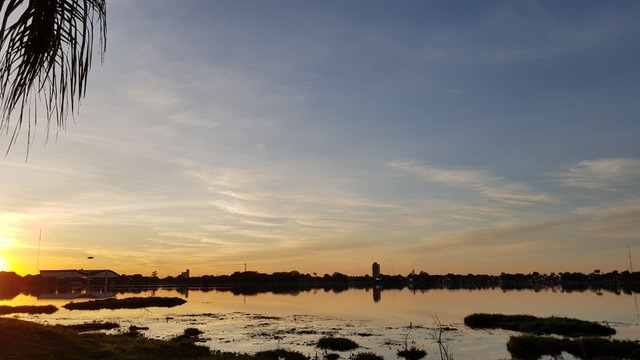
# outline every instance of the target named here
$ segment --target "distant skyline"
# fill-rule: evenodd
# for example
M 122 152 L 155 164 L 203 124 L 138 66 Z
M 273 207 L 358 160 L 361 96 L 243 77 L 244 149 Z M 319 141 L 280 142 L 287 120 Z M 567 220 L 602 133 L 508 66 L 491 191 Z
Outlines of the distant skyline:
M 26 131 L 0 164 L 0 269 L 29 275 L 39 269 L 108 268 L 120 273 L 173 276 L 189 268 L 193 276 L 241 271 L 277 272 L 368 274 L 375 260 L 385 273 L 407 274 L 413 270 L 440 273 L 554 272 L 629 269 L 629 253 L 640 257 L 640 60 L 640 3 L 633 1 L 482 1 L 231 1 L 107 0 L 108 39 L 104 66 L 95 61 L 90 73 L 87 94 L 74 121 L 45 144 L 45 126 L 41 120 L 26 163 Z M 5 152 L 9 139 L 4 133 L 0 138 L 0 149 Z M 43 231 L 38 258 L 39 230 Z

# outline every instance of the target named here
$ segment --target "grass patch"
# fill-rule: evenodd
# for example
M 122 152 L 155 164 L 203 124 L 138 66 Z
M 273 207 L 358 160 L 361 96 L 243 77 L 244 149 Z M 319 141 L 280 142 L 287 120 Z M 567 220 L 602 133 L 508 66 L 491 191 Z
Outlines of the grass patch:
M 403 358 L 407 360 L 418 360 L 424 358 L 427 354 L 427 352 L 421 349 L 414 347 L 413 347 L 406 349 L 397 351 L 397 356 Z
M 464 321 L 465 325 L 474 328 L 504 329 L 540 335 L 545 335 L 554 334 L 571 337 L 590 336 L 607 336 L 615 334 L 615 330 L 607 326 L 593 322 L 562 317 L 555 317 L 541 318 L 529 315 L 477 314 L 473 314 L 465 317 Z
M 270 350 L 257 352 L 254 356 L 259 359 L 270 360 L 276 360 L 280 359 L 287 360 L 308 360 L 308 357 L 297 351 L 292 351 L 284 349 L 278 349 L 274 350 Z
M 359 347 L 357 343 L 349 339 L 336 337 L 324 337 L 318 340 L 317 347 L 324 350 L 341 351 L 347 351 L 355 349 Z
M 186 328 L 181 335 L 177 336 L 172 339 L 174 341 L 189 341 L 194 342 L 199 340 L 199 335 L 203 334 L 204 333 L 200 330 L 196 328 Z
M 172 307 L 184 304 L 187 300 L 175 297 L 144 297 L 131 297 L 133 298 L 115 299 L 108 299 L 83 302 L 72 302 L 65 305 L 63 307 L 69 310 L 89 310 L 112 309 L 134 309 L 152 307 Z
M 86 332 L 90 331 L 109 330 L 121 327 L 120 324 L 112 322 L 102 322 L 95 321 L 91 322 L 83 323 L 79 324 L 69 325 L 64 326 L 78 332 Z
M 525 359 L 537 359 L 545 355 L 554 356 L 558 356 L 564 351 L 582 359 L 598 359 L 602 358 L 613 359 L 640 359 L 640 345 L 637 341 L 623 340 L 613 340 L 596 337 L 583 337 L 575 339 L 560 339 L 553 337 L 529 335 L 524 335 L 520 336 L 511 336 L 507 344 L 507 349 L 514 358 Z
M 98 359 L 121 360 L 165 360 L 169 359 L 202 360 L 273 360 L 277 359 L 292 360 L 309 360 L 305 356 L 297 352 L 284 350 L 277 350 L 260 352 L 253 355 L 240 353 L 217 351 L 212 351 L 205 346 L 195 344 L 191 341 L 160 340 L 150 339 L 140 336 L 133 337 L 122 334 L 109 335 L 104 333 L 80 333 L 69 326 L 52 325 L 44 325 L 18 319 L 0 317 L 0 359 L 46 359 L 75 360 Z M 185 329 L 185 335 L 195 335 L 196 330 Z
M 523 335 L 521 336 L 511 336 L 507 344 L 507 350 L 511 353 L 512 357 L 525 360 L 533 359 L 537 359 L 545 355 L 549 355 L 555 357 L 559 356 L 566 347 L 565 342 L 568 340 L 549 337 L 544 337 L 532 335 Z
M 119 360 L 142 359 L 152 360 L 169 359 L 213 359 L 224 360 L 237 358 L 229 355 L 223 356 L 216 356 L 206 347 L 188 343 L 147 339 L 142 337 L 128 337 L 124 335 L 109 335 L 102 333 L 89 333 L 81 334 L 74 330 L 65 326 L 48 326 L 11 318 L 0 318 L 0 359 L 64 359 L 68 360 L 95 359 L 110 359 Z
M 57 311 L 59 309 L 53 305 L 39 306 L 8 306 L 2 305 L 0 308 L 0 315 L 12 314 L 15 313 L 38 314 L 51 314 Z
M 362 352 L 354 355 L 350 356 L 349 360 L 384 360 L 383 356 L 378 355 L 372 352 Z

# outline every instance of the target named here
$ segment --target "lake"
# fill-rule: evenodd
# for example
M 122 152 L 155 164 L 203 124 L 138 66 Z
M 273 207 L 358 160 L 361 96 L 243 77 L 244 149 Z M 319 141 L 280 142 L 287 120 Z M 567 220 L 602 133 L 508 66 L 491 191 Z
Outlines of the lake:
M 187 300 L 186 304 L 172 308 L 155 308 L 130 310 L 70 311 L 61 307 L 72 300 L 60 298 L 71 294 L 43 294 L 38 297 L 21 294 L 9 300 L 0 300 L 0 305 L 55 305 L 61 309 L 52 315 L 18 315 L 22 319 L 51 324 L 72 324 L 96 320 L 119 322 L 125 330 L 130 325 L 150 327 L 143 332 L 147 337 L 165 339 L 181 334 L 185 328 L 196 327 L 204 332 L 205 344 L 213 349 L 243 352 L 252 352 L 280 347 L 299 351 L 312 357 L 321 354 L 313 345 L 319 338 L 328 334 L 350 338 L 363 346 L 354 352 L 371 351 L 388 359 L 395 359 L 397 350 L 404 346 L 405 340 L 425 349 L 428 353 L 426 359 L 439 359 L 437 344 L 431 338 L 433 318 L 437 317 L 443 324 L 458 329 L 445 334 L 451 339 L 449 345 L 456 359 L 511 359 L 505 345 L 510 335 L 516 333 L 500 330 L 473 330 L 463 325 L 464 316 L 475 313 L 529 314 L 539 316 L 563 316 L 598 322 L 606 322 L 617 330 L 617 339 L 640 339 L 640 319 L 636 294 L 587 291 L 563 291 L 559 286 L 535 290 L 504 290 L 500 289 L 464 290 L 432 289 L 427 290 L 395 289 L 348 289 L 343 291 L 318 289 L 293 293 L 264 292 L 252 295 L 243 295 L 224 289 L 158 289 L 130 291 L 118 290 L 114 297 L 151 296 L 181 297 Z M 106 288 L 105 296 L 114 295 Z

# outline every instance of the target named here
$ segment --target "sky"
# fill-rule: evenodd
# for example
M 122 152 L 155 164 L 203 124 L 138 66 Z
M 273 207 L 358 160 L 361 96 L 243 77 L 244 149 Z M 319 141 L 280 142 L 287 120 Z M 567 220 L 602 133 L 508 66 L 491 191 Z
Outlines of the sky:
M 122 274 L 174 276 L 188 268 L 192 275 L 229 274 L 235 271 L 326 273 L 367 274 L 375 260 L 386 275 L 423 271 L 433 274 L 621 271 L 630 269 L 630 253 L 640 269 L 640 5 L 638 1 L 368 1 L 107 0 L 108 38 L 104 64 L 94 58 L 85 99 L 65 130 L 52 129 L 47 142 L 45 120 L 41 119 L 26 158 L 26 130 L 0 163 L 0 269 L 31 275 L 42 269 L 110 269 Z M 10 138 L 1 135 L 0 146 L 5 152 Z

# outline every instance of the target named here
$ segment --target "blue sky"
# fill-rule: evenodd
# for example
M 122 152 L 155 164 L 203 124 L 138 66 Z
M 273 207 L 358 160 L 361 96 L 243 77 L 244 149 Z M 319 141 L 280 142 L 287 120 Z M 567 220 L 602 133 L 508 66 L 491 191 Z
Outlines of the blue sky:
M 43 229 L 39 268 L 102 267 L 125 273 L 172 275 L 190 267 L 194 274 L 228 273 L 239 270 L 280 271 L 367 273 L 373 260 L 381 263 L 383 272 L 475 273 L 628 270 L 628 246 L 634 252 L 640 243 L 640 100 L 640 5 L 632 1 L 480 1 L 209 1 L 108 1 L 108 47 L 104 64 L 93 63 L 87 95 L 74 121 L 45 145 L 45 126 L 39 126 L 26 164 L 24 138 L 0 164 L 0 244 L 5 262 L 22 273 L 36 272 L 39 229 Z

